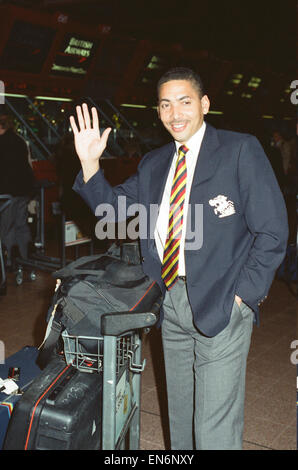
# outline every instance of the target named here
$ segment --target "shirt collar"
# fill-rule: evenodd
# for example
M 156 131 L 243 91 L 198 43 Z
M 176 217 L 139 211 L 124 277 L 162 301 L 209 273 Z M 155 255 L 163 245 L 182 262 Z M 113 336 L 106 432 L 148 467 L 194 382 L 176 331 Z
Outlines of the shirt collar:
M 201 144 L 205 132 L 206 126 L 206 124 L 204 120 L 202 124 L 202 125 L 195 134 L 193 134 L 191 138 L 185 143 L 186 147 L 194 154 L 197 154 Z M 177 154 L 181 144 L 181 143 L 177 141 L 175 141 L 176 148 Z

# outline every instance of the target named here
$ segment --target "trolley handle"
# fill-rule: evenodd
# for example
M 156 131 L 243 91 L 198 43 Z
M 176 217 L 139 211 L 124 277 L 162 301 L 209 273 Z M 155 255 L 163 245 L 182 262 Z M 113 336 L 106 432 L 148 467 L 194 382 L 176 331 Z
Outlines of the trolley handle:
M 147 328 L 155 325 L 159 318 L 160 302 L 155 302 L 149 312 L 134 312 L 128 311 L 118 312 L 114 312 L 102 315 L 101 320 L 101 330 L 103 335 L 110 336 L 118 336 L 128 331 Z

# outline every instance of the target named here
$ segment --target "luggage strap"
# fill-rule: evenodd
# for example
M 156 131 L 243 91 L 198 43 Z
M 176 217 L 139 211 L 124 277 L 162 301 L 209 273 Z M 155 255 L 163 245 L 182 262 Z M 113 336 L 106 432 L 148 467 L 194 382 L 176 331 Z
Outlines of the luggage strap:
M 54 317 L 50 318 L 48 326 L 46 336 L 40 348 L 39 354 L 37 358 L 36 362 L 40 369 L 44 369 L 49 362 L 51 358 L 56 346 L 63 329 L 62 324 L 56 321 Z
M 80 266 L 84 266 L 85 264 L 90 263 L 97 260 L 107 258 L 118 260 L 118 258 L 111 256 L 104 255 L 92 255 L 79 258 L 68 265 L 51 274 L 53 277 L 58 279 L 68 277 L 74 277 L 78 275 L 91 275 L 96 276 L 96 269 L 88 269 L 80 268 Z
M 83 319 L 85 315 L 80 309 L 78 309 L 68 298 L 66 302 L 64 298 L 61 298 L 55 305 L 48 323 L 47 328 L 44 339 L 42 343 L 39 348 L 40 352 L 36 361 L 37 365 L 42 369 L 48 364 L 58 342 L 60 336 L 64 328 L 63 324 L 60 321 L 60 313 L 59 309 L 63 309 L 63 313 L 66 317 L 70 318 L 73 324 L 74 325 Z

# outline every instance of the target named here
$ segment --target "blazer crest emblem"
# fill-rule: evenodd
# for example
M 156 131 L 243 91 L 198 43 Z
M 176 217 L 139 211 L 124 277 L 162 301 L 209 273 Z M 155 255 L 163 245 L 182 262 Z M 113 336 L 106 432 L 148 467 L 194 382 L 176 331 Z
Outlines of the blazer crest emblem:
M 209 204 L 214 208 L 214 213 L 220 218 L 226 217 L 231 215 L 235 213 L 235 209 L 233 201 L 229 200 L 228 200 L 227 196 L 223 195 L 219 195 L 214 198 L 209 200 Z

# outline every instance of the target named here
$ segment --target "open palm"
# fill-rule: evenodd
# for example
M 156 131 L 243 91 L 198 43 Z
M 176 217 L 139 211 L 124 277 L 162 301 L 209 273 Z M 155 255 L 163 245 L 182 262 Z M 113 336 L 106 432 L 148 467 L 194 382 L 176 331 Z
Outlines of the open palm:
M 83 103 L 82 107 L 77 105 L 76 109 L 79 128 L 77 126 L 73 115 L 70 118 L 70 122 L 74 135 L 75 148 L 80 160 L 85 163 L 97 161 L 103 153 L 106 147 L 108 138 L 111 128 L 107 128 L 100 136 L 98 116 L 96 108 L 91 108 L 92 118 L 92 123 L 87 104 Z

